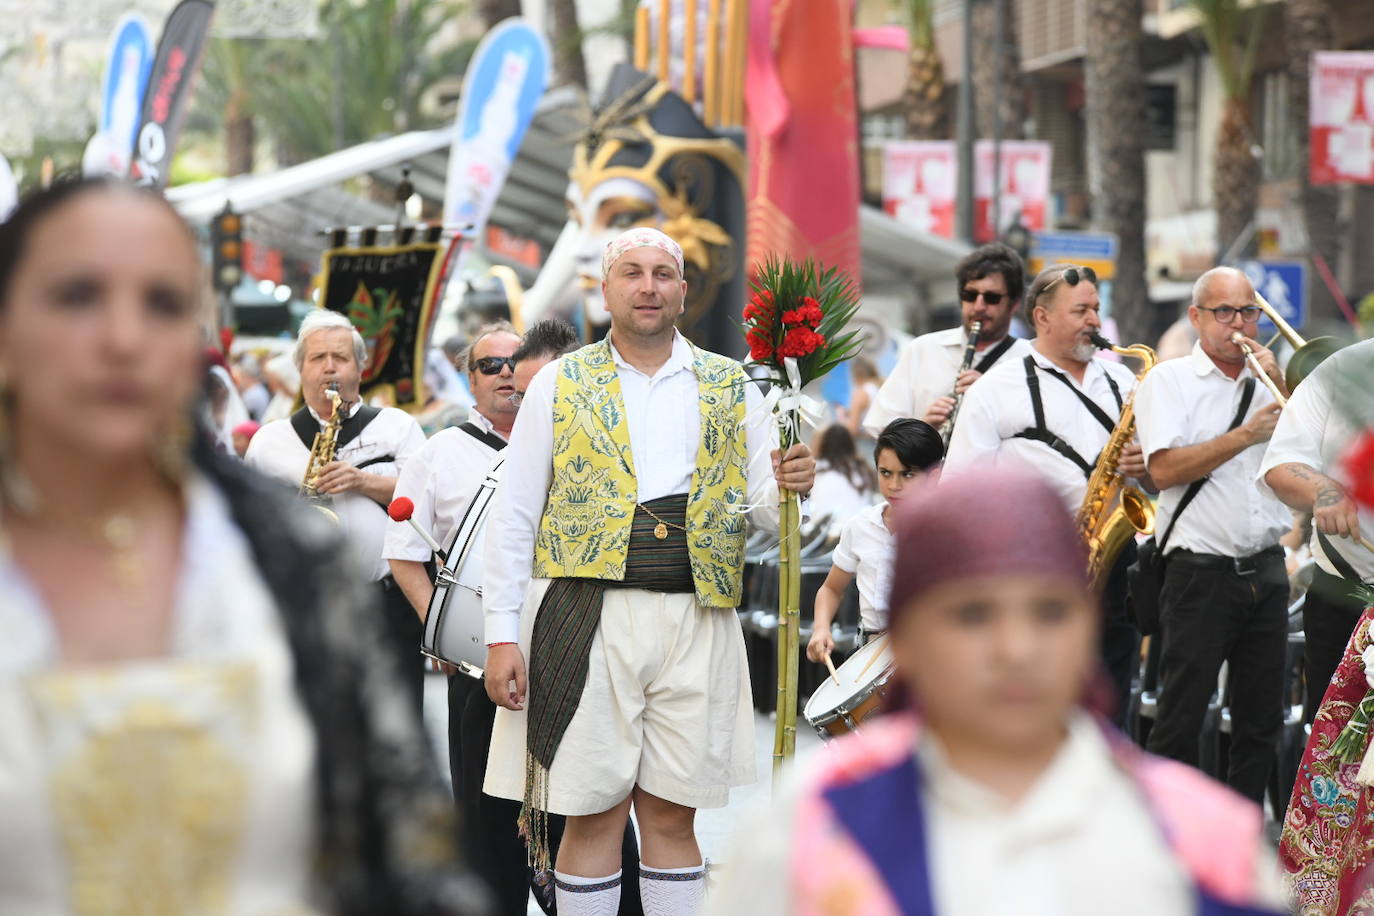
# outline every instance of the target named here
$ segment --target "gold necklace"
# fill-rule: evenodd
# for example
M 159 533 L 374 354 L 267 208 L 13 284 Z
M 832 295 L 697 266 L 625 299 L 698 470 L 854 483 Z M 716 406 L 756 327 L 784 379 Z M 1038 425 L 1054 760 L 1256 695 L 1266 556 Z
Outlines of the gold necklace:
M 685 532 L 685 527 L 667 522 L 658 516 L 644 504 L 638 504 L 639 508 L 644 510 L 650 516 L 658 522 L 653 530 L 654 537 L 659 540 L 666 540 L 669 527 Z

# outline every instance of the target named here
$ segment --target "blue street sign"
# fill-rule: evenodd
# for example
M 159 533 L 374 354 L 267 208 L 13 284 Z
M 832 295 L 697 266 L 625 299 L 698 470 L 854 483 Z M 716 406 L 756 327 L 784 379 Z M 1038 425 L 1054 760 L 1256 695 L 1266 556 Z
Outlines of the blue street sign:
M 1119 244 L 1117 236 L 1111 233 L 1066 231 L 1033 233 L 1028 259 L 1027 268 L 1032 275 L 1053 264 L 1064 262 L 1092 268 L 1101 279 L 1110 279 L 1114 277 Z
M 1246 260 L 1237 263 L 1236 267 L 1246 275 L 1257 292 L 1295 329 L 1301 329 L 1305 323 L 1307 310 L 1306 293 L 1306 266 L 1303 262 Z M 1269 337 L 1276 333 L 1278 329 L 1265 317 L 1259 322 L 1259 334 L 1263 337 Z

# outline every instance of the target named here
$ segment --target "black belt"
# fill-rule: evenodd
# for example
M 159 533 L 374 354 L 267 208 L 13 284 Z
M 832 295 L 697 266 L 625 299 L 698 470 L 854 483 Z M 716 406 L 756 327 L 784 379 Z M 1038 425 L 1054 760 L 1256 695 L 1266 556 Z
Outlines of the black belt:
M 1227 568 L 1242 576 L 1253 575 L 1266 563 L 1274 560 L 1283 561 L 1284 553 L 1282 546 L 1277 545 L 1245 557 L 1232 557 L 1194 552 L 1181 548 L 1169 553 L 1168 560 L 1202 568 Z

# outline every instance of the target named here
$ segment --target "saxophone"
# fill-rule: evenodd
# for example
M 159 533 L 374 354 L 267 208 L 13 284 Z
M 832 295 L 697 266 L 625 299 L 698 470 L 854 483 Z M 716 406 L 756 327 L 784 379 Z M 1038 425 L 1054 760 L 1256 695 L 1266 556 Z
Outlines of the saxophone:
M 338 434 L 343 420 L 343 403 L 338 391 L 338 383 L 331 382 L 326 385 L 325 394 L 332 404 L 332 414 L 322 430 L 316 434 L 299 492 L 302 497 L 317 502 L 328 502 L 328 498 L 318 493 L 317 484 L 319 475 L 324 466 L 335 460 Z
M 1076 519 L 1077 528 L 1088 549 L 1088 576 L 1100 592 L 1105 585 L 1105 581 L 1122 549 L 1137 532 L 1148 535 L 1154 531 L 1154 508 L 1148 497 L 1136 487 L 1127 486 L 1118 469 L 1121 453 L 1135 436 L 1134 390 L 1124 403 L 1118 422 L 1097 461 Z M 1145 364 L 1137 378 L 1137 385 L 1157 362 L 1154 350 L 1142 344 L 1120 348 L 1094 332 L 1092 342 L 1100 349 L 1109 349 L 1120 355 L 1136 357 Z

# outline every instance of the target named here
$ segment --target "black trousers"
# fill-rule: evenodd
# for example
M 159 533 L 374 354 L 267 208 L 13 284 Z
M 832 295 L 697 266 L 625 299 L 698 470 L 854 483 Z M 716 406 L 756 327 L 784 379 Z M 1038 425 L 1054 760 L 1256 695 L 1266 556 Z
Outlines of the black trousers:
M 1101 660 L 1115 695 L 1113 719 L 1118 728 L 1123 728 L 1133 677 L 1139 666 L 1140 633 L 1127 612 L 1127 582 L 1126 569 L 1134 562 L 1137 552 L 1135 542 L 1128 542 L 1111 571 L 1102 595 L 1103 614 L 1100 647 Z
M 552 900 L 552 888 L 534 884 L 534 873 L 527 863 L 526 845 L 516 832 L 521 803 L 482 793 L 496 707 L 487 695 L 483 682 L 459 673 L 448 678 L 450 766 L 464 852 L 494 892 L 499 916 L 526 916 L 530 891 L 545 913 L 556 913 Z M 633 824 L 627 823 L 622 849 L 622 882 L 619 916 L 642 916 L 638 879 L 639 857 Z M 552 814 L 547 818 L 551 853 L 556 857 L 566 819 Z
M 1158 715 L 1148 740 L 1149 751 L 1196 766 L 1200 755 L 1199 741 L 1208 705 L 1216 688 L 1222 661 L 1229 662 L 1231 733 L 1227 784 L 1242 794 L 1261 804 L 1273 765 L 1283 717 L 1283 683 L 1286 652 L 1288 580 L 1281 553 L 1261 558 L 1254 572 L 1242 575 L 1228 562 L 1209 561 L 1181 550 L 1169 555 L 1160 598 L 1161 634 L 1163 641 Z
M 424 668 L 420 648 L 424 633 L 424 626 L 404 593 L 391 577 L 387 576 L 376 583 L 381 598 L 386 638 L 393 647 L 398 660 L 403 682 L 418 714 L 422 711 Z
M 1324 572 L 1317 568 L 1303 606 L 1305 643 L 1305 721 L 1311 724 L 1342 657 L 1348 641 L 1363 613 L 1364 602 L 1350 597 L 1349 593 L 1355 586 L 1351 582 Z

